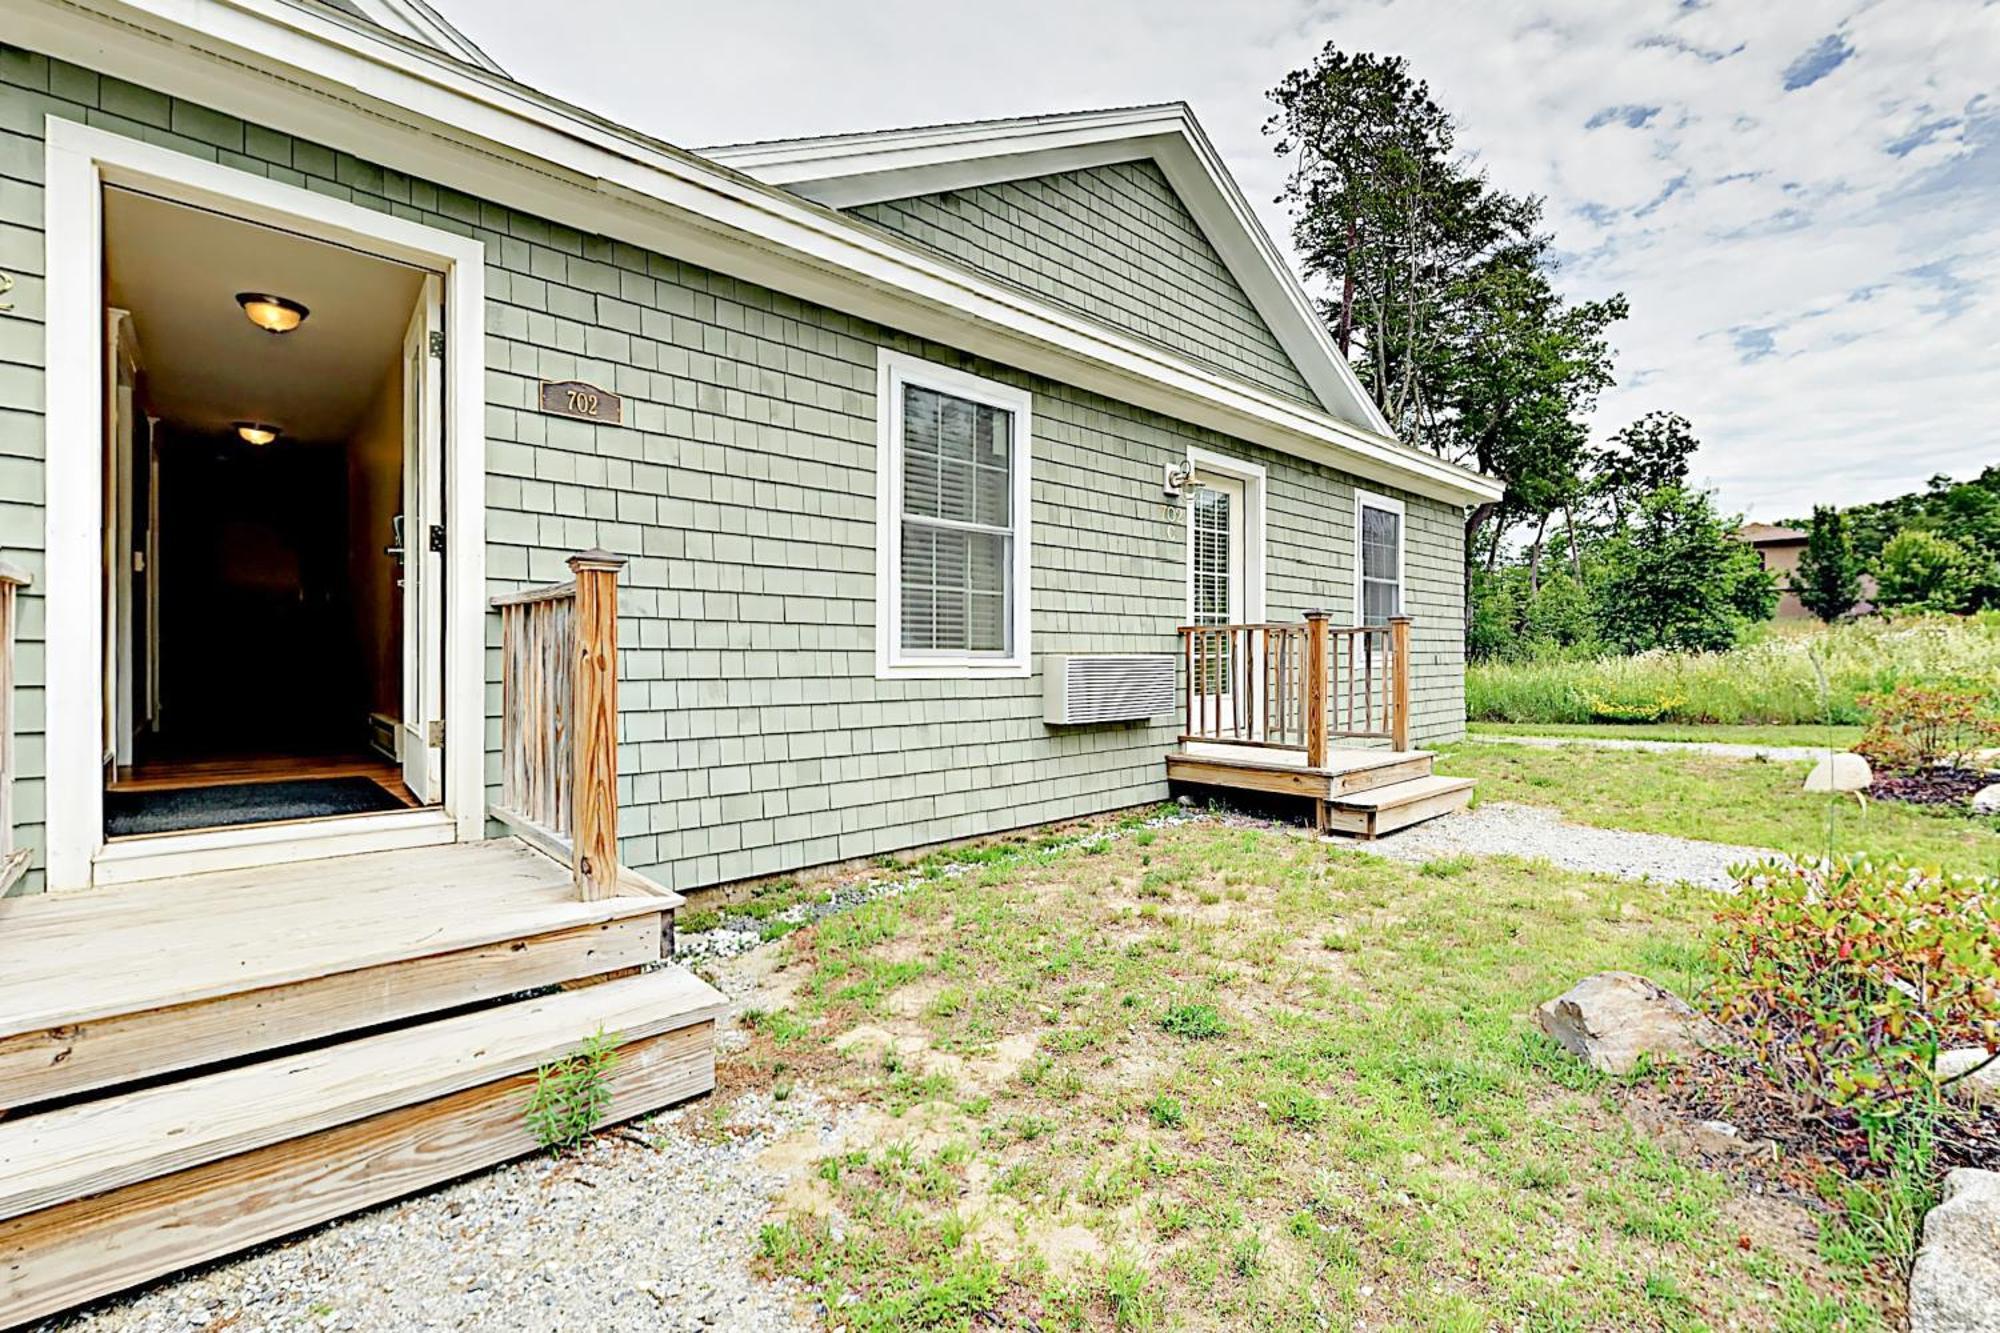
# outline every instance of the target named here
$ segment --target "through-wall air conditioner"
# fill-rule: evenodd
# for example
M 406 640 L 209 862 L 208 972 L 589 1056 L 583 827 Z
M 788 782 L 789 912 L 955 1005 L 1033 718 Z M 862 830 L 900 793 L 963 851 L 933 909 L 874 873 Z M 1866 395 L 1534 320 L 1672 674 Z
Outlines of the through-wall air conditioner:
M 1175 710 L 1176 658 L 1166 654 L 1052 656 L 1044 659 L 1045 697 L 1045 721 L 1051 725 L 1072 725 L 1152 719 Z

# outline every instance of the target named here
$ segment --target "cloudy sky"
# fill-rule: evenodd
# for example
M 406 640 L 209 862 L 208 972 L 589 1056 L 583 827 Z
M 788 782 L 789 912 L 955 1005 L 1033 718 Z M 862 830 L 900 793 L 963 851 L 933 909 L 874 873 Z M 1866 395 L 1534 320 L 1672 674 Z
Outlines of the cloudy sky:
M 1625 291 L 1634 313 L 1615 333 L 1620 378 L 1594 423 L 1600 436 L 1649 409 L 1685 413 L 1705 443 L 1695 470 L 1728 507 L 1767 519 L 1895 494 L 1940 471 L 1963 476 L 2000 461 L 2000 24 L 2000 5 L 1972 0 L 1520 0 L 1351 0 L 1322 4 L 1264 0 L 1019 0 L 1004 4 L 917 0 L 564 1 L 558 25 L 546 0 L 433 0 L 522 80 L 683 146 L 1174 100 L 1189 101 L 1281 245 L 1289 225 L 1275 199 L 1283 173 L 1263 133 L 1268 89 L 1325 44 L 1406 56 L 1461 124 L 1461 142 L 1506 190 L 1546 195 L 1567 288 L 1579 297 Z

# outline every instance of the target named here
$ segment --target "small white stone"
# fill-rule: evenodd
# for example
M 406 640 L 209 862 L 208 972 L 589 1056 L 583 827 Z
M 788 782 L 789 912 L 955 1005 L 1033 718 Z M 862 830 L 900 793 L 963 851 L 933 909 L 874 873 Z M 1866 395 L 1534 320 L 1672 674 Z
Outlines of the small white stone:
M 1940 1081 L 1951 1080 L 1945 1089 L 1946 1094 L 1976 1105 L 2000 1105 L 2000 1061 L 1993 1058 L 1991 1053 L 1980 1047 L 1967 1047 L 1941 1052 L 1936 1060 L 1936 1076 Z
M 1804 784 L 1804 790 L 1810 792 L 1851 792 L 1864 790 L 1872 785 L 1872 772 L 1866 760 L 1858 755 L 1850 753 L 1836 753 L 1821 759 L 1809 773 Z
M 2000 814 L 2000 781 L 1984 787 L 1974 794 L 1971 804 L 1972 811 L 1977 814 L 1992 815 Z

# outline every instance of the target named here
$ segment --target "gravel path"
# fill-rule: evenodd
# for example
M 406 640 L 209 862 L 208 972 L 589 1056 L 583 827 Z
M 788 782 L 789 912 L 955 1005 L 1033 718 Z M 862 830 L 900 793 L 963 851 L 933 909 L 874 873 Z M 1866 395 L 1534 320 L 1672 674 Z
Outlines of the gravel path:
M 1771 856 L 1767 849 L 1704 842 L 1659 834 L 1597 828 L 1565 821 L 1558 812 L 1547 808 L 1500 802 L 1485 802 L 1468 811 L 1425 823 L 1356 847 L 1400 861 L 1420 862 L 1454 854 L 1507 854 L 1548 861 L 1563 868 L 1606 873 L 1624 878 L 1689 883 L 1722 890 L 1732 887 L 1728 866 Z
M 1684 742 L 1606 737 L 1513 735 L 1484 733 L 1468 735 L 1466 739 L 1474 743 L 1518 745 L 1554 749 L 1579 746 L 1595 748 L 1637 750 L 1665 753 L 1689 753 L 1736 758 L 1781 761 L 1815 761 L 1832 751 L 1837 752 L 1846 747 L 1810 746 L 1767 746 L 1721 742 Z
M 537 1156 L 329 1226 L 94 1309 L 66 1328 L 96 1333 L 184 1333 L 204 1329 L 427 1330 L 744 1330 L 748 1333 L 787 1333 L 814 1328 L 789 1285 L 763 1281 L 748 1266 L 772 1202 L 813 1154 L 768 1152 L 782 1138 L 789 1145 L 835 1142 L 837 1118 L 807 1089 L 781 1102 L 750 1093 L 731 1106 L 727 1132 L 695 1134 L 689 1128 L 714 1111 L 707 1100 L 596 1138 L 567 1158 Z

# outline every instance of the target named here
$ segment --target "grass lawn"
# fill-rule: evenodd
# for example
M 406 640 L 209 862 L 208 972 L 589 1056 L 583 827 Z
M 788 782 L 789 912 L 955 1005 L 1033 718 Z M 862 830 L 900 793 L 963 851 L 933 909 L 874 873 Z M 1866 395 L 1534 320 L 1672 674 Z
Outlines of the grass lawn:
M 1478 799 L 1553 806 L 1580 823 L 1770 848 L 1785 853 L 1824 853 L 1830 845 L 1837 852 L 1861 851 L 1966 873 L 2000 874 L 2000 827 L 1995 821 L 1932 813 L 1891 802 L 1809 794 L 1800 789 L 1810 764 L 1769 762 L 1699 755 L 1569 747 L 1554 749 L 1477 742 L 1449 748 L 1439 757 L 1438 772 L 1479 778 Z
M 850 1105 L 846 1143 L 820 1152 L 805 1184 L 788 1192 L 762 1235 L 762 1263 L 827 1302 L 827 1323 L 855 1330 L 969 1327 L 1367 1329 L 1874 1329 L 1894 1314 L 1894 1277 L 1877 1267 L 1837 1268 L 1817 1252 L 1815 1215 L 1660 1147 L 1621 1114 L 1618 1084 L 1572 1062 L 1532 1028 L 1530 1007 L 1598 968 L 1632 968 L 1683 990 L 1700 983 L 1704 894 L 1461 856 L 1407 867 L 1281 831 L 1196 823 L 1071 845 L 1007 843 L 932 859 L 913 890 L 786 935 L 785 1005 L 751 1016 L 751 1045 L 724 1060 L 724 1087 L 811 1088 Z
M 1514 735 L 1693 742 L 1717 742 L 1765 746 L 1833 746 L 1840 749 L 1850 748 L 1866 730 L 1860 726 L 1824 725 L 1736 725 L 1657 723 L 1647 724 L 1541 724 L 1493 722 L 1470 722 L 1469 731 L 1476 735 Z

